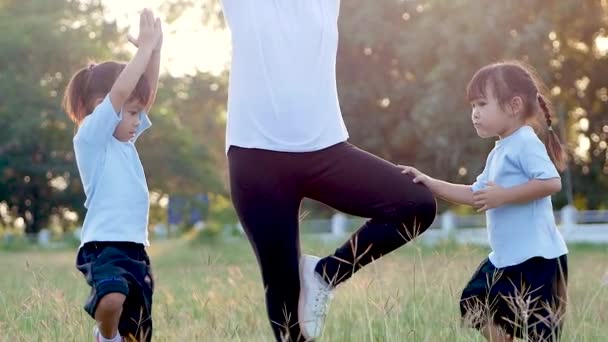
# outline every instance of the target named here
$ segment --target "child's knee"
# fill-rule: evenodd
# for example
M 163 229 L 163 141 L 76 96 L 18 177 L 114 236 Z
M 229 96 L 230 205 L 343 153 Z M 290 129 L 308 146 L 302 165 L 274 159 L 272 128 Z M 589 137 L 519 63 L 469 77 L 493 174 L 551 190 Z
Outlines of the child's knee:
M 96 314 L 112 314 L 121 311 L 124 303 L 127 297 L 122 293 L 114 292 L 115 293 L 110 293 L 104 296 L 100 301 L 98 305 L 96 310 Z

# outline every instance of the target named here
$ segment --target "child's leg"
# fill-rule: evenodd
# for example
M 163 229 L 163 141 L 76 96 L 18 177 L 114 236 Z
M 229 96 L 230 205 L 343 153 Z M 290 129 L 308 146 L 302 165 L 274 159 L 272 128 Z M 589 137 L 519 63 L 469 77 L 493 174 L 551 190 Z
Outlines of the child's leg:
M 559 341 L 561 332 L 566 301 L 567 259 L 565 255 L 554 259 L 546 259 L 542 257 L 533 257 L 519 264 L 500 269 L 503 273 L 496 289 L 496 294 L 490 295 L 500 299 L 494 321 L 501 329 L 514 338 L 519 338 L 534 342 Z
M 123 305 L 127 297 L 122 293 L 115 292 L 113 293 L 109 293 L 100 300 L 95 313 L 95 318 L 99 331 L 104 338 L 108 339 L 112 339 L 117 335 L 120 318 L 122 313 Z
M 148 267 L 148 274 L 142 274 L 138 272 L 134 272 L 134 280 L 130 283 L 129 296 L 124 303 L 122 315 L 119 324 L 119 330 L 121 334 L 127 341 L 150 342 L 152 338 L 153 330 L 152 314 L 154 282 L 151 272 L 149 258 L 143 249 L 139 255 L 138 261 L 143 261 Z M 140 264 L 134 262 L 134 266 Z
M 529 296 L 536 298 L 531 300 L 534 313 L 528 320 L 529 331 L 528 334 L 530 340 L 535 341 L 560 341 L 566 311 L 567 301 L 567 290 L 568 272 L 567 255 L 563 255 L 555 259 L 551 259 L 535 258 L 535 263 L 529 269 L 524 272 L 525 277 L 531 288 L 538 289 Z
M 499 284 L 502 275 L 500 271 L 494 267 L 487 257 L 479 266 L 463 290 L 460 301 L 460 308 L 463 326 L 477 329 L 485 337 L 487 341 L 498 342 L 513 341 L 510 337 L 502 328 L 495 324 L 494 319 L 498 302 L 492 289 L 502 285 Z
M 139 303 L 142 286 L 138 283 L 144 283 L 144 279 L 149 275 L 149 264 L 143 245 L 129 242 L 90 242 L 80 248 L 77 258 L 77 267 L 84 275 L 92 290 L 84 308 L 97 322 L 97 330 L 103 339 L 110 340 L 126 335 L 132 331 L 121 328 L 125 321 L 130 321 L 130 311 L 125 315 L 125 304 L 135 297 Z M 150 299 L 150 305 L 146 305 L 146 309 L 152 305 Z M 152 296 L 150 292 L 146 298 Z

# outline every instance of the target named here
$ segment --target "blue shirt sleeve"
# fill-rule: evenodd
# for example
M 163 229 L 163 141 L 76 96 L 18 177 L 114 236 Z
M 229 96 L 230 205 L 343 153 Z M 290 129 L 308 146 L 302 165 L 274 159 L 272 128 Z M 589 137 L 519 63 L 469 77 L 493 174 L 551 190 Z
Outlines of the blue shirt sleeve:
M 110 99 L 109 94 L 108 94 L 99 105 L 96 106 L 92 113 L 85 117 L 76 134 L 75 139 L 94 144 L 104 144 L 108 142 L 122 118 L 122 113 L 116 113 Z
M 136 131 L 133 141 L 136 141 L 139 136 L 147 129 L 151 127 L 152 124 L 146 112 L 141 112 L 140 115 L 140 122 L 141 122 L 137 130 Z
M 544 180 L 542 179 L 561 178 L 555 166 L 548 155 L 545 145 L 537 138 L 533 139 L 529 139 L 520 151 L 519 156 L 520 166 L 523 172 L 530 180 L 535 179 Z
M 471 188 L 473 192 L 475 192 L 483 189 L 488 181 L 487 174 L 486 169 L 487 171 L 487 164 L 486 166 L 482 172 L 476 179 L 476 181 L 472 184 Z
M 477 178 L 475 182 L 472 184 L 471 188 L 473 192 L 475 192 L 484 189 L 486 185 L 489 180 L 489 174 L 488 176 L 489 170 L 489 166 L 492 162 L 495 151 L 494 148 L 488 155 L 486 159 L 486 163 L 482 172 Z

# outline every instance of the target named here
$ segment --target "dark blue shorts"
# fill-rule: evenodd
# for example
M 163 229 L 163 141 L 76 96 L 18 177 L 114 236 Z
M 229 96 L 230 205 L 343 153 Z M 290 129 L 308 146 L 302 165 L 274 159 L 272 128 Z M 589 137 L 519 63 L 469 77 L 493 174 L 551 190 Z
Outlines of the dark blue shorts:
M 532 341 L 558 341 L 560 337 L 563 323 L 563 317 L 566 301 L 566 291 L 568 274 L 567 261 L 568 256 L 564 255 L 554 259 L 547 259 L 540 257 L 535 257 L 527 260 L 520 264 L 498 269 L 486 258 L 480 265 L 463 291 L 460 301 L 460 308 L 464 324 L 477 329 L 482 329 L 491 321 L 513 337 L 522 338 Z
M 91 288 L 91 292 L 84 307 L 88 314 L 94 318 L 96 309 L 101 299 L 109 293 L 123 293 L 126 297 L 119 325 L 120 336 L 129 337 L 138 341 L 150 341 L 152 334 L 152 300 L 154 285 L 149 258 L 143 245 L 130 242 L 90 242 L 83 245 L 78 252 L 76 263 L 78 270 L 82 272 Z

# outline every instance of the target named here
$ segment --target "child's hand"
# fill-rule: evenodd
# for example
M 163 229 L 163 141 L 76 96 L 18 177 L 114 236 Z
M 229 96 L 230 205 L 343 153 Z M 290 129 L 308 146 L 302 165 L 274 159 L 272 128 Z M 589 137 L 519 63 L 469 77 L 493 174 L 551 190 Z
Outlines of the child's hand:
M 416 183 L 421 183 L 425 184 L 425 183 L 429 178 L 429 177 L 415 168 L 410 166 L 398 165 L 399 168 L 402 169 L 402 173 L 405 174 L 409 174 L 413 176 L 414 177 L 413 182 Z
M 155 48 L 154 49 L 155 52 L 159 52 L 161 49 L 163 42 L 163 37 L 162 24 L 159 18 L 157 18 L 155 23 L 158 30 L 159 36 L 157 44 Z
M 474 203 L 474 207 L 480 208 L 476 211 L 481 212 L 494 208 L 500 207 L 506 203 L 506 194 L 504 188 L 492 182 L 488 182 L 485 188 L 476 192 L 474 192 L 473 197 Z
M 138 48 L 149 48 L 155 51 L 159 51 L 162 44 L 162 30 L 160 18 L 154 18 L 152 11 L 148 9 L 144 9 L 140 15 L 140 25 L 138 38 L 135 38 L 129 34 L 128 39 L 132 44 Z

